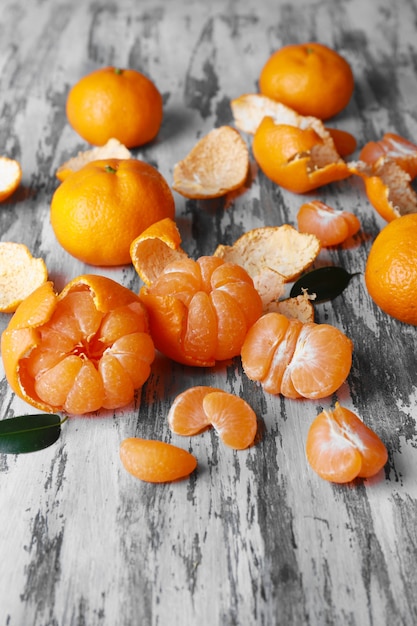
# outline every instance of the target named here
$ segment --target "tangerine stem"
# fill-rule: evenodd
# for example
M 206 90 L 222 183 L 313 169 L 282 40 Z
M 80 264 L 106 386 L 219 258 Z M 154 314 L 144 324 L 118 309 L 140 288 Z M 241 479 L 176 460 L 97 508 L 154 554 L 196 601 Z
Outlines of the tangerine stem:
M 106 165 L 104 169 L 106 173 L 109 173 L 113 174 L 117 173 L 117 169 L 116 169 L 109 165 Z

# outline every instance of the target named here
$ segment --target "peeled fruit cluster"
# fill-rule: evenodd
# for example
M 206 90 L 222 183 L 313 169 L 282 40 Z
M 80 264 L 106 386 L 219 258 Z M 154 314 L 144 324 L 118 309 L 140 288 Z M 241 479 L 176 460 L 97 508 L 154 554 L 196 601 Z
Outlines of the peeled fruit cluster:
M 277 312 L 271 312 L 263 315 L 250 329 L 243 344 L 241 354 L 243 368 L 247 376 L 254 381 L 259 381 L 266 392 L 274 394 L 281 394 L 288 398 L 303 398 L 318 399 L 328 397 L 341 386 L 349 374 L 352 362 L 352 341 L 337 328 L 326 324 L 304 323 L 295 319 L 289 319 Z

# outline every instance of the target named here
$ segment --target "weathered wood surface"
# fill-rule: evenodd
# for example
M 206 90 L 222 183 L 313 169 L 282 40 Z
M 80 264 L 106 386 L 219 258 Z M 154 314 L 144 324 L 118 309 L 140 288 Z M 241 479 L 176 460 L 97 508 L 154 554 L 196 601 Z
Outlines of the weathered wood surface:
M 334 323 L 349 335 L 355 344 L 352 372 L 335 397 L 321 402 L 288 400 L 266 395 L 243 376 L 239 360 L 208 370 L 193 370 L 159 358 L 137 404 L 114 414 L 70 419 L 56 445 L 38 453 L 18 456 L 0 455 L 0 625 L 5 626 L 147 625 L 346 624 L 353 626 L 412 625 L 417 622 L 417 432 L 417 330 L 388 318 L 372 304 L 360 274 L 337 300 L 316 306 L 317 321 Z M 136 68 L 152 76 L 164 96 L 165 118 L 157 142 L 133 153 L 156 166 L 171 183 L 173 167 L 209 129 L 232 122 L 229 99 L 256 90 L 258 73 L 271 52 L 285 43 L 318 40 L 339 50 L 352 64 L 357 86 L 351 104 L 331 123 L 354 133 L 360 145 L 391 130 L 417 141 L 417 0 L 334 0 L 203 2 L 199 0 L 90 2 L 81 0 L 1 0 L 0 21 L 0 152 L 19 159 L 23 167 L 22 188 L 0 211 L 0 239 L 23 242 L 37 255 L 43 256 L 58 290 L 71 278 L 86 271 L 104 273 L 137 290 L 140 282 L 131 266 L 104 271 L 84 266 L 59 249 L 49 225 L 49 203 L 57 182 L 54 176 L 57 165 L 87 146 L 68 125 L 64 112 L 68 88 L 90 69 L 109 64 Z M 353 409 L 379 434 L 389 449 L 389 463 L 378 478 L 340 487 L 323 481 L 307 467 L 304 448 L 308 426 L 317 413 L 336 399 Z M 230 244 L 248 228 L 294 222 L 301 198 L 279 189 L 258 172 L 250 189 L 227 208 L 222 201 L 195 202 L 176 195 L 177 218 L 186 250 L 194 257 L 212 253 L 218 243 Z M 212 384 L 246 397 L 259 416 L 261 436 L 258 445 L 242 453 L 223 448 L 211 431 L 188 440 L 170 435 L 165 416 L 175 394 L 194 384 Z M 133 435 L 164 439 L 190 449 L 198 457 L 199 469 L 189 481 L 159 486 L 139 483 L 124 471 L 117 456 L 121 439 Z M 383 223 L 367 202 L 361 182 L 350 180 L 322 189 L 313 195 L 336 207 L 354 210 L 363 226 L 353 246 L 321 253 L 317 264 L 333 263 L 362 274 L 368 249 Z M 0 410 L 2 418 L 35 411 L 12 394 L 1 369 Z M 10 316 L 0 317 L 2 331 Z

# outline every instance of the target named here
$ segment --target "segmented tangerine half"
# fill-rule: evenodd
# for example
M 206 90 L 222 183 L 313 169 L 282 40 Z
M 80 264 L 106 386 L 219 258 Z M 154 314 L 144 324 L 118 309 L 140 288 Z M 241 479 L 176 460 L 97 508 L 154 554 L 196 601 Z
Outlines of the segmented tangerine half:
M 186 436 L 195 435 L 212 426 L 216 431 L 224 444 L 238 450 L 245 449 L 253 444 L 257 430 L 257 418 L 255 412 L 243 398 L 216 388 L 205 386 L 197 386 L 188 389 L 178 395 L 171 406 L 168 415 L 168 422 L 171 429 L 175 434 Z
M 20 304 L 1 338 L 1 351 L 7 380 L 16 394 L 30 404 L 43 411 L 52 412 L 61 411 L 71 414 L 83 414 L 97 411 L 101 408 L 113 409 L 128 405 L 133 399 L 135 390 L 141 387 L 148 378 L 155 354 L 153 342 L 148 331 L 147 314 L 137 295 L 109 278 L 93 275 L 83 275 L 71 281 L 58 296 L 54 291 L 52 282 L 47 282 L 37 289 Z
M 367 478 L 374 476 L 383 468 L 387 461 L 388 457 L 387 449 L 376 433 L 366 426 L 355 413 L 336 402 L 334 410 L 324 410 L 313 421 L 309 430 L 306 443 L 306 453 L 308 461 L 313 470 L 326 480 L 338 483 L 347 483 L 358 477 Z
M 356 215 L 350 212 L 342 210 L 337 210 L 318 200 L 314 200 L 302 204 L 297 214 L 297 221 L 299 232 L 314 234 L 320 241 L 323 247 L 339 245 L 357 233 L 360 229 L 361 225 L 359 220 Z
M 191 453 L 169 443 L 156 440 L 150 440 L 133 437 L 122 440 L 119 453 L 121 461 L 125 469 L 131 474 L 142 481 L 154 483 L 162 483 L 180 480 L 188 477 L 197 468 L 197 460 Z
M 336 391 L 346 379 L 351 369 L 353 344 L 349 338 L 337 328 L 327 324 L 307 323 L 303 324 L 300 320 L 287 318 L 276 311 L 265 314 L 254 323 L 247 334 L 241 350 L 242 365 L 246 375 L 252 380 L 259 381 L 266 392 L 274 394 L 281 394 L 288 398 L 303 398 L 317 399 L 327 397 Z

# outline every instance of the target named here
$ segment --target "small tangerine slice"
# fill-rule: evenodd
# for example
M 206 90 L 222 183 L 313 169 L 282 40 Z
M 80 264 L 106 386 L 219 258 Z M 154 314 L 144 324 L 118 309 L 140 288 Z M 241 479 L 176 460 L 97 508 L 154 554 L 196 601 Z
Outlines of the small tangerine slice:
M 19 187 L 22 177 L 22 171 L 20 163 L 16 160 L 4 156 L 0 156 L 0 202 L 2 202 L 9 198 L 17 189 Z
M 294 193 L 306 193 L 333 182 L 348 178 L 351 174 L 348 166 L 337 152 L 332 141 L 332 145 L 319 136 L 315 130 L 311 128 L 304 129 L 284 124 L 278 124 L 270 117 L 264 117 L 257 129 L 254 136 L 252 145 L 254 157 L 264 174 L 275 183 Z
M 298 231 L 313 234 L 320 240 L 323 247 L 335 246 L 342 243 L 357 233 L 361 226 L 359 219 L 352 213 L 347 211 L 335 209 L 318 200 L 312 200 L 312 201 L 302 204 L 297 214 Z
M 162 483 L 176 481 L 187 477 L 197 468 L 197 459 L 189 452 L 171 444 L 161 441 L 144 439 L 132 437 L 122 441 L 120 447 L 120 455 L 121 461 L 124 467 L 130 474 L 143 481 L 154 483 Z
M 312 264 L 320 252 L 321 244 L 318 238 L 311 234 L 301 233 L 289 224 L 279 226 L 261 227 L 246 232 L 230 246 L 219 245 L 213 254 L 229 262 L 237 264 L 244 268 L 251 277 L 257 290 L 261 297 L 264 308 L 284 294 L 284 284 L 295 279 Z
M 257 432 L 257 418 L 255 413 L 248 403 L 242 398 L 233 394 L 208 386 L 196 386 L 188 389 L 178 395 L 171 406 L 168 415 L 168 422 L 172 431 L 177 434 L 186 436 L 195 435 L 212 426 L 216 431 L 224 444 L 237 450 L 245 449 L 253 443 Z
M 0 312 L 5 313 L 14 313 L 21 302 L 38 287 L 47 281 L 48 275 L 46 264 L 42 258 L 34 258 L 26 245 L 20 243 L 10 242 L 0 242 Z
M 223 391 L 217 388 L 208 386 L 193 386 L 178 394 L 171 405 L 168 414 L 167 418 L 170 429 L 176 434 L 183 436 L 192 436 L 201 432 L 212 425 L 203 407 L 203 399 L 209 393 Z
M 260 382 L 265 391 L 291 398 L 301 397 L 313 399 L 323 398 L 334 392 L 343 384 L 351 369 L 353 343 L 338 329 L 328 324 L 304 323 L 294 319 L 289 319 L 277 312 L 271 312 L 263 315 L 250 329 L 242 346 L 241 355 L 243 368 L 248 378 Z
M 214 198 L 222 196 L 243 186 L 249 171 L 249 153 L 247 145 L 237 130 L 229 126 L 222 126 L 211 131 L 199 141 L 183 160 L 175 164 L 173 172 L 173 189 L 185 197 L 196 199 Z
M 308 461 L 313 470 L 326 480 L 338 483 L 348 483 L 357 477 L 366 478 L 376 475 L 386 464 L 388 457 L 387 449 L 376 433 L 366 426 L 355 413 L 337 403 L 334 410 L 324 410 L 313 421 L 309 429 L 306 444 L 306 453 Z
M 113 158 L 122 159 L 130 159 L 132 155 L 128 149 L 121 142 L 114 138 L 110 138 L 103 146 L 96 147 L 92 149 L 78 152 L 76 156 L 71 158 L 62 164 L 56 171 L 56 177 L 62 182 L 70 175 L 74 172 L 79 170 L 90 162 L 97 160 Z

